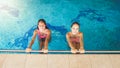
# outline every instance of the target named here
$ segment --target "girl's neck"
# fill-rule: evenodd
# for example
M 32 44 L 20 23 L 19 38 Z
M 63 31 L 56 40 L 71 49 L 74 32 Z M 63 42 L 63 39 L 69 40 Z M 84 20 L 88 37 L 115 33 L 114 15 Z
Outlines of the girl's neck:
M 45 32 L 45 29 L 42 30 L 38 29 L 40 32 Z
M 79 33 L 74 34 L 71 32 L 72 37 L 73 36 L 77 36 L 78 34 Z

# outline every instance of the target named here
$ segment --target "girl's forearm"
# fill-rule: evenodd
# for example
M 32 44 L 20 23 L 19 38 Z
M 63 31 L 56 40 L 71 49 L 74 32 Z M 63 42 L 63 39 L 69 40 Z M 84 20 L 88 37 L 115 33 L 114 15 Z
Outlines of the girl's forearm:
M 34 42 L 34 40 L 31 40 L 30 44 L 29 44 L 28 48 L 31 48 Z

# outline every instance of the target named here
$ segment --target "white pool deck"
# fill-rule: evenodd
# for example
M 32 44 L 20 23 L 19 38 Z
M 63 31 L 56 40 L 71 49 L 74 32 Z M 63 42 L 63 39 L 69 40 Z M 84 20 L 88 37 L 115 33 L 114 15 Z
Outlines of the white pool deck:
M 120 54 L 0 54 L 0 68 L 120 68 Z

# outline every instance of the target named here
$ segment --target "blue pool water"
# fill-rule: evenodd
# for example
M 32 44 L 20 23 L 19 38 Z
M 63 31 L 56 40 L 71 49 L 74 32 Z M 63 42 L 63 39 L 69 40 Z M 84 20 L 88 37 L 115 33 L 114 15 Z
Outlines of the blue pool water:
M 118 0 L 72 0 L 5 0 L 7 1 L 0 0 L 0 45 L 0 49 L 8 49 L 22 50 L 26 49 L 26 48 L 30 42 L 32 35 L 33 31 L 36 29 L 37 23 L 37 22 L 40 18 L 44 18 L 46 20 L 48 28 L 52 30 L 51 40 L 49 44 L 49 50 L 70 50 L 70 49 L 66 41 L 65 35 L 69 30 L 70 32 L 70 26 L 72 22 L 76 21 L 80 23 L 81 24 L 80 29 L 81 33 L 82 31 L 84 35 L 84 44 L 85 50 L 120 50 L 120 10 L 119 6 L 120 1 Z M 32 48 L 34 50 L 38 50 L 39 48 L 37 38 Z

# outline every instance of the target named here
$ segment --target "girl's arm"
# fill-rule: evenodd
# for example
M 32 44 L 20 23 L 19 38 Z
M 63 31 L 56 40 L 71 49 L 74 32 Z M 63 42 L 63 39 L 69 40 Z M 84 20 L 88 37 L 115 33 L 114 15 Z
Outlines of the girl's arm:
M 80 33 L 80 49 L 83 49 L 84 50 L 83 38 L 83 33 Z
M 75 49 L 72 45 L 69 38 L 69 33 L 67 33 L 66 36 L 67 41 L 70 47 L 70 48 L 74 50 Z
M 28 47 L 29 48 L 31 48 L 33 44 L 37 34 L 37 33 L 36 29 L 33 34 L 32 39 Z
M 47 30 L 47 36 L 45 41 L 45 45 L 44 49 L 48 49 L 48 43 L 50 39 L 51 35 L 51 31 L 49 30 Z

